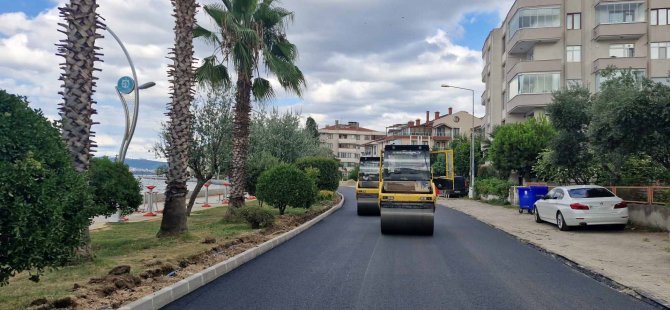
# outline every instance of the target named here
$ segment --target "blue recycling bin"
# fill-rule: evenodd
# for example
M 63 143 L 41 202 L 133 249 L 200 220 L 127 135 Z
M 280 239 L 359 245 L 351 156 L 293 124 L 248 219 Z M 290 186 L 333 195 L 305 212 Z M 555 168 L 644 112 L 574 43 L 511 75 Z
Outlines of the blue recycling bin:
M 534 200 L 534 196 L 531 191 L 532 190 L 528 187 L 517 187 L 518 196 L 519 202 L 519 213 L 523 213 L 523 209 L 528 210 L 528 212 L 531 212 L 531 210 L 535 201 Z
M 530 186 L 531 194 L 534 195 L 535 199 L 534 199 L 533 204 L 533 206 L 535 202 L 541 199 L 546 195 L 547 195 L 549 190 L 548 186 Z

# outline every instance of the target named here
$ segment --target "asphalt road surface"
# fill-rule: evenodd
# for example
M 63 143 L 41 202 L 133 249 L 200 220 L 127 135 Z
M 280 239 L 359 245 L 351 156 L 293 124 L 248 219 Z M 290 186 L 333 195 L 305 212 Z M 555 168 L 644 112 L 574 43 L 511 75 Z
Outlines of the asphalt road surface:
M 352 188 L 343 187 L 339 189 L 345 195 L 345 204 L 342 208 L 293 239 L 169 305 L 163 309 L 468 309 L 653 309 L 650 305 L 614 290 L 508 235 L 457 211 L 439 206 L 436 212 L 434 236 L 393 236 L 381 235 L 379 217 L 361 217 L 356 215 L 355 195 Z

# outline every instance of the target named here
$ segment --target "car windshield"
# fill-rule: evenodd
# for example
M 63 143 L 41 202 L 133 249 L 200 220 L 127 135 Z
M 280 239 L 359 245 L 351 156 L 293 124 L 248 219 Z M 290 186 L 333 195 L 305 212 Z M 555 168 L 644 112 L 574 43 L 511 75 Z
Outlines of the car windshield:
M 379 160 L 361 160 L 359 168 L 359 181 L 379 181 Z
M 571 198 L 591 198 L 612 197 L 616 197 L 613 193 L 608 190 L 604 188 L 580 188 L 576 189 L 572 189 L 568 191 Z
M 384 179 L 390 181 L 414 181 L 431 180 L 431 175 L 429 167 L 429 158 L 426 151 L 418 150 L 393 150 L 384 152 L 383 173 Z

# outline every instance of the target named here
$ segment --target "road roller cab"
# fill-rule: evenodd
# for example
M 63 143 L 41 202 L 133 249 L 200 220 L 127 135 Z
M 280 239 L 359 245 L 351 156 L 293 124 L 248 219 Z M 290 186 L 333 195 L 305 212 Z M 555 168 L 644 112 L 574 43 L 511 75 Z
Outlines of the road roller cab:
M 379 203 L 381 216 L 381 233 L 400 233 L 433 235 L 436 189 L 432 179 L 430 160 L 430 151 L 428 145 L 386 145 L 384 150 L 381 162 L 381 166 Z
M 358 215 L 379 215 L 379 203 L 378 199 L 379 189 L 380 157 L 373 157 L 365 156 L 360 158 L 359 163 L 359 171 L 358 180 L 356 188 L 357 210 Z

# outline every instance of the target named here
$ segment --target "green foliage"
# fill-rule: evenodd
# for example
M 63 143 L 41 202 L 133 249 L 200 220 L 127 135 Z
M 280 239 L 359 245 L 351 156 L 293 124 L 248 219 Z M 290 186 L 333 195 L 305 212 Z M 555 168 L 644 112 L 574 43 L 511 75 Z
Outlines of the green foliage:
M 631 155 L 626 158 L 619 169 L 620 175 L 619 179 L 615 182 L 618 185 L 640 186 L 653 185 L 658 180 L 670 181 L 670 174 L 668 170 L 654 162 L 649 155 Z
M 548 145 L 555 135 L 555 130 L 545 118 L 532 118 L 523 123 L 508 124 L 497 127 L 493 132 L 493 139 L 489 151 L 490 158 L 495 168 L 500 172 L 502 177 L 508 177 L 512 171 L 516 171 L 522 176 L 529 177 L 538 156 Z
M 129 214 L 135 211 L 142 203 L 141 186 L 139 182 L 130 171 L 126 164 L 119 162 L 114 162 L 106 157 L 101 158 L 93 158 L 88 172 L 89 184 L 93 194 L 93 199 L 98 209 L 98 214 L 106 215 L 110 215 L 120 210 L 122 214 Z
M 353 169 L 349 171 L 347 175 L 347 179 L 350 180 L 358 181 L 358 177 L 359 175 L 360 169 L 359 165 L 356 165 Z
M 319 138 L 318 126 L 315 121 L 312 117 L 308 117 L 306 121 L 306 124 L 305 128 L 306 130 L 313 138 L 318 140 Z
M 315 168 L 319 170 L 318 179 L 316 185 L 320 190 L 326 190 L 335 191 L 339 185 L 339 165 L 337 160 L 333 158 L 323 157 L 316 157 L 311 156 L 298 159 L 296 166 L 301 169 L 304 170 L 309 167 Z
M 237 211 L 240 216 L 247 222 L 251 225 L 252 229 L 264 228 L 272 226 L 275 218 L 273 213 L 269 210 L 256 206 L 244 206 Z
M 257 183 L 256 196 L 261 200 L 279 209 L 281 215 L 283 215 L 287 206 L 302 208 L 309 208 L 314 201 L 315 185 L 306 173 L 292 165 L 281 164 L 262 173 Z
M 331 201 L 333 200 L 335 196 L 335 192 L 326 190 L 320 190 L 317 195 L 317 200 L 320 201 Z
M 481 178 L 495 178 L 499 177 L 499 173 L 493 166 L 487 165 L 483 165 L 479 167 L 477 171 L 477 176 Z
M 628 70 L 624 70 L 611 73 L 608 80 L 604 82 L 591 110 L 592 118 L 588 133 L 592 143 L 597 153 L 609 153 L 624 157 L 631 155 L 646 154 L 654 162 L 670 171 L 670 115 L 670 87 L 644 79 L 640 79 Z
M 59 132 L 39 111 L 30 108 L 25 98 L 9 94 L 0 89 L 0 284 L 6 284 L 9 277 L 26 270 L 36 270 L 38 274 L 48 267 L 57 267 L 67 262 L 71 258 L 75 248 L 83 244 L 82 235 L 90 223 L 89 218 L 96 215 L 84 175 L 77 173 L 72 166 L 72 161 Z
M 435 160 L 432 164 L 431 166 L 433 175 L 435 177 L 445 176 L 446 172 L 446 159 L 444 154 L 437 154 L 439 155 L 435 156 Z
M 462 176 L 470 176 L 470 158 L 471 148 L 470 139 L 464 136 L 459 136 L 452 141 L 450 145 L 454 152 L 454 171 L 455 175 Z M 481 163 L 482 159 L 481 144 L 481 139 L 478 135 L 475 138 L 475 167 L 478 167 Z
M 167 174 L 168 170 L 168 169 L 167 165 L 164 164 L 159 166 L 155 169 L 155 174 L 158 176 L 163 176 Z
M 247 169 L 247 186 L 246 186 L 248 193 L 252 195 L 256 195 L 257 184 L 258 180 L 262 173 L 276 166 L 280 165 L 281 161 L 268 153 L 251 153 L 249 157 Z
M 495 195 L 504 200 L 508 199 L 509 193 L 509 188 L 515 185 L 511 182 L 494 178 L 488 178 L 484 179 L 480 179 L 476 180 L 475 185 L 475 190 L 478 195 Z

